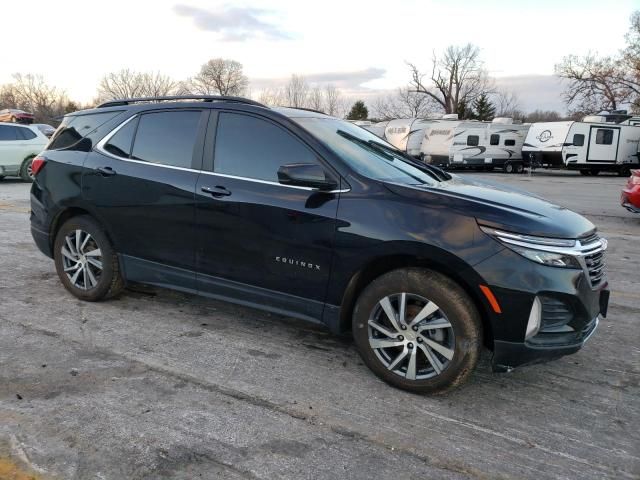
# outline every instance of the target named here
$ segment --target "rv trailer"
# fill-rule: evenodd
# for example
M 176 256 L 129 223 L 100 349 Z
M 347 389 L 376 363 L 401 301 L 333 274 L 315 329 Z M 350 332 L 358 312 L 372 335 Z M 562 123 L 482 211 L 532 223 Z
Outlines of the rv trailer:
M 420 155 L 420 148 L 425 129 L 434 121 L 432 120 L 414 118 L 405 118 L 403 119 L 395 119 L 388 122 L 385 128 L 384 138 L 395 147 L 400 150 L 416 157 Z
M 360 125 L 365 129 L 377 136 L 385 140 L 385 131 L 388 121 L 383 121 L 375 123 L 370 122 L 366 125 Z
M 578 170 L 584 175 L 596 175 L 601 171 L 615 171 L 622 176 L 629 176 L 631 168 L 640 168 L 638 149 L 640 141 L 640 119 L 626 115 L 621 120 L 617 111 L 616 115 L 602 114 L 584 117 L 583 121 L 549 122 L 536 123 L 531 126 L 523 148 L 523 156 L 532 167 L 563 168 Z
M 522 147 L 530 125 L 516 124 L 509 118 L 495 118 L 492 122 L 441 120 L 434 122 L 426 129 L 421 148 L 422 157 L 428 163 L 445 168 L 480 168 L 490 170 L 501 168 L 508 172 L 523 172 L 524 164 L 522 157 Z

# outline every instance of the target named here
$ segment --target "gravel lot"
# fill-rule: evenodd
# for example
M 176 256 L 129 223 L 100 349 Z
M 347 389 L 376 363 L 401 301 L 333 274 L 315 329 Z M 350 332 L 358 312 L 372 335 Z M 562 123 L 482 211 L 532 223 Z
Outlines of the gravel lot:
M 302 322 L 210 300 L 159 289 L 131 289 L 112 301 L 93 304 L 80 302 L 65 291 L 56 276 L 53 263 L 36 249 L 29 234 L 27 184 L 5 180 L 0 186 L 0 479 L 76 479 L 239 478 L 262 479 L 405 478 L 454 479 L 530 478 L 535 479 L 640 479 L 640 219 L 619 207 L 619 191 L 626 180 L 615 176 L 581 177 L 575 173 L 537 171 L 533 176 L 466 173 L 471 177 L 503 182 L 537 193 L 589 217 L 610 241 L 608 261 L 612 295 L 609 316 L 581 353 L 548 364 L 519 368 L 509 374 L 491 374 L 487 353 L 467 386 L 441 397 L 418 396 L 393 389 L 375 378 L 361 363 L 351 341 Z

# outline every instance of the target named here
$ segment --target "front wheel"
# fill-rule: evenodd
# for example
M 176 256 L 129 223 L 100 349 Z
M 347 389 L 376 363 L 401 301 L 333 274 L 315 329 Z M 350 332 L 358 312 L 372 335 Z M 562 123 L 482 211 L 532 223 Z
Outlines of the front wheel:
M 514 168 L 513 164 L 509 163 L 506 163 L 504 166 L 504 171 L 507 173 L 513 173 L 514 169 Z
M 441 393 L 463 383 L 476 366 L 481 349 L 482 329 L 479 313 L 470 298 L 454 281 L 439 273 L 424 269 L 410 268 L 392 271 L 374 280 L 363 292 L 358 299 L 353 313 L 353 333 L 356 345 L 365 364 L 384 381 L 398 388 L 421 393 Z
M 99 224 L 89 216 L 78 216 L 70 219 L 64 223 L 57 233 L 54 244 L 54 257 L 57 274 L 67 290 L 75 296 L 85 301 L 96 301 L 113 296 L 120 292 L 123 287 L 123 280 L 121 275 L 117 256 L 109 240 Z

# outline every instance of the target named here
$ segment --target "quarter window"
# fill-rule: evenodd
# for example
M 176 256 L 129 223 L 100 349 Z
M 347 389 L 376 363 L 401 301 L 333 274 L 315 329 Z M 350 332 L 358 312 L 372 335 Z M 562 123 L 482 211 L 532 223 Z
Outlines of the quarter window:
M 199 121 L 201 113 L 197 111 L 168 111 L 144 114 L 140 117 L 132 151 L 131 158 L 152 163 L 187 168 L 191 168 Z
M 507 146 L 515 146 L 516 143 L 514 139 L 507 139 L 504 141 L 504 145 Z
M 596 144 L 609 145 L 613 144 L 613 130 L 609 129 L 599 129 L 597 130 L 596 139 Z
M 467 146 L 478 146 L 479 144 L 479 136 L 475 135 L 469 135 L 467 138 Z
M 499 145 L 500 137 L 500 135 L 498 134 L 492 134 L 490 137 L 490 145 Z
M 130 121 L 116 132 L 110 140 L 105 144 L 104 148 L 107 152 L 120 157 L 129 158 L 138 120 L 137 118 Z
M 584 144 L 585 136 L 582 134 L 574 134 L 573 141 L 573 146 L 583 146 Z
M 219 173 L 255 179 L 278 182 L 277 171 L 283 165 L 295 163 L 318 163 L 315 154 L 302 142 L 282 128 L 270 122 L 254 116 L 224 112 L 220 114 L 217 128 L 214 163 L 214 170 Z
M 13 141 L 17 140 L 17 128 L 12 126 L 2 125 L 0 125 L 0 141 Z

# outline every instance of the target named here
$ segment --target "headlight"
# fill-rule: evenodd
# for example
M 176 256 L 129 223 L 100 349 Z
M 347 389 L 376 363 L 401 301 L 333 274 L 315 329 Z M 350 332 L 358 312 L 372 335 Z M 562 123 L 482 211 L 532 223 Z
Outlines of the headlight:
M 577 257 L 581 253 L 576 248 L 576 241 L 572 239 L 565 239 L 549 238 L 517 234 L 509 232 L 505 232 L 484 226 L 480 226 L 481 230 L 499 241 L 504 245 L 522 256 L 530 260 L 544 265 L 565 268 L 572 268 L 581 269 L 582 267 Z

